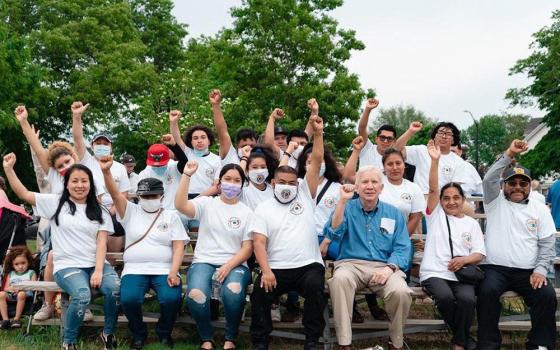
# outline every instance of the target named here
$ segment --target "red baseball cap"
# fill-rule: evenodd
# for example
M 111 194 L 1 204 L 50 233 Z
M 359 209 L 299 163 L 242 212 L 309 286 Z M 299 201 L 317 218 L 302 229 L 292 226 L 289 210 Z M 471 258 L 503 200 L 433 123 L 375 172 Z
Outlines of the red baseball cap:
M 161 144 L 154 144 L 149 147 L 147 154 L 147 158 L 146 162 L 148 166 L 156 166 L 154 167 L 164 166 L 169 162 L 170 156 L 169 149 L 165 145 Z

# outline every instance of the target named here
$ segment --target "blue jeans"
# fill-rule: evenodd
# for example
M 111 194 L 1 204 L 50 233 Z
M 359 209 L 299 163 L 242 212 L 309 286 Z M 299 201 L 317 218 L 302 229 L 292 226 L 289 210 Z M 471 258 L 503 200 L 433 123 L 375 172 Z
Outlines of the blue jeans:
M 91 300 L 90 278 L 94 271 L 94 267 L 88 268 L 67 268 L 60 270 L 53 275 L 56 282 L 70 297 L 70 303 L 68 306 L 64 322 L 64 329 L 63 342 L 67 344 L 76 344 L 79 329 L 83 321 L 84 313 Z M 99 291 L 104 297 L 104 333 L 108 335 L 113 333 L 117 320 L 117 309 L 120 297 L 120 280 L 113 268 L 109 264 L 105 264 L 103 268 L 103 274 L 102 281 Z
M 172 331 L 181 303 L 181 286 L 170 287 L 167 282 L 167 275 L 144 275 L 128 274 L 122 277 L 121 290 L 121 302 L 125 315 L 129 322 L 128 326 L 133 336 L 133 341 L 145 340 L 147 337 L 147 327 L 143 321 L 142 308 L 145 294 L 152 288 L 156 292 L 160 307 L 160 317 L 156 326 L 156 333 L 161 340 L 170 338 Z
M 196 323 L 199 335 L 203 341 L 213 339 L 213 329 L 211 324 L 210 301 L 212 290 L 212 277 L 216 269 L 220 266 L 203 263 L 195 263 L 189 268 L 187 276 L 187 295 L 186 302 L 192 316 Z M 241 265 L 232 269 L 224 281 L 220 293 L 224 308 L 226 322 L 225 335 L 225 339 L 235 341 L 237 337 L 239 324 L 241 319 L 245 304 L 246 288 L 251 280 L 251 275 L 247 267 Z

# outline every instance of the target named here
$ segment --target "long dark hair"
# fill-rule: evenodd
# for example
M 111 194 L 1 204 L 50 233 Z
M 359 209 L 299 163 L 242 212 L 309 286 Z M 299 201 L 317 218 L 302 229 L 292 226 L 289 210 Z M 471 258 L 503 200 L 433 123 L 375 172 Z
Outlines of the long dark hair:
M 230 163 L 223 166 L 219 174 L 219 182 L 221 183 L 222 178 L 225 174 L 228 171 L 233 169 L 234 170 L 238 171 L 238 172 L 241 177 L 241 182 L 242 180 L 241 186 L 243 187 L 247 179 L 243 170 L 242 167 L 237 164 L 233 163 Z
M 341 182 L 342 176 L 337 166 L 336 161 L 329 148 L 325 146 L 324 149 L 324 155 L 323 157 L 325 165 L 325 170 L 324 177 L 332 182 Z M 297 164 L 297 172 L 299 178 L 304 178 L 306 173 L 306 163 L 308 158 L 312 152 L 313 143 L 307 143 L 304 147 L 298 159 Z
M 446 189 L 451 188 L 456 188 L 462 198 L 465 199 L 465 195 L 463 190 L 460 184 L 456 182 L 451 182 L 446 184 L 441 188 L 440 193 L 440 201 L 443 197 L 443 194 Z
M 95 185 L 92 172 L 89 168 L 81 164 L 74 164 L 69 168 L 64 177 L 64 188 L 56 211 L 53 217 L 57 226 L 59 225 L 58 217 L 64 204 L 68 203 L 71 215 L 74 215 L 76 211 L 76 204 L 70 199 L 70 195 L 67 187 L 71 174 L 76 171 L 84 171 L 87 175 L 89 179 L 90 187 L 86 200 L 86 214 L 87 218 L 93 221 L 97 221 L 101 224 L 103 223 L 102 212 L 102 208 L 96 197 Z
M 268 176 L 265 181 L 269 183 L 274 178 L 274 174 L 279 164 L 278 158 L 274 154 L 272 150 L 268 147 L 262 145 L 258 145 L 253 148 L 249 157 L 246 164 L 246 168 L 247 174 L 249 171 L 249 167 L 253 160 L 257 158 L 264 158 L 268 171 Z

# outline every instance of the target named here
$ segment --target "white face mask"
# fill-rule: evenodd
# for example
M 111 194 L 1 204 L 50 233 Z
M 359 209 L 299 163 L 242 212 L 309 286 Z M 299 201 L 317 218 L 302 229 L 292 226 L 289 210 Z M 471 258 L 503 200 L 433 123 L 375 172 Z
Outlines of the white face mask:
M 111 146 L 109 145 L 98 144 L 93 146 L 93 151 L 94 155 L 98 158 L 106 156 L 109 156 L 111 153 Z
M 301 154 L 304 148 L 304 146 L 299 145 L 292 153 L 292 157 L 297 160 Z
M 321 163 L 320 169 L 319 171 L 319 175 L 320 177 L 324 176 L 325 170 L 326 172 L 326 167 L 325 163 Z M 309 165 L 306 165 L 306 172 L 308 171 L 309 167 Z
M 144 210 L 147 212 L 151 213 L 155 212 L 161 208 L 161 198 L 159 199 L 147 199 L 139 198 L 139 204 L 142 208 Z
M 266 169 L 255 169 L 249 170 L 249 179 L 253 182 L 257 184 L 261 184 L 265 182 L 269 174 L 268 169 L 264 168 Z
M 294 200 L 297 195 L 298 191 L 298 187 L 294 185 L 276 184 L 274 187 L 274 195 L 277 200 L 281 203 L 286 204 Z

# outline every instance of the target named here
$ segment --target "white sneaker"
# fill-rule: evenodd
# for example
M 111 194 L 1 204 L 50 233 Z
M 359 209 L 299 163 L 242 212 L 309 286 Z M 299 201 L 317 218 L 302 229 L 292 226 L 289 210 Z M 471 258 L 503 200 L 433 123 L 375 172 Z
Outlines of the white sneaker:
M 45 321 L 53 317 L 54 315 L 54 307 L 55 306 L 44 303 L 41 308 L 37 311 L 33 317 L 33 320 L 38 321 Z
M 84 317 L 83 321 L 85 322 L 89 322 L 93 321 L 94 317 L 90 309 L 89 308 L 85 310 Z
M 272 322 L 280 322 L 281 320 L 281 316 L 280 309 L 278 305 L 272 305 L 271 310 L 271 316 Z

